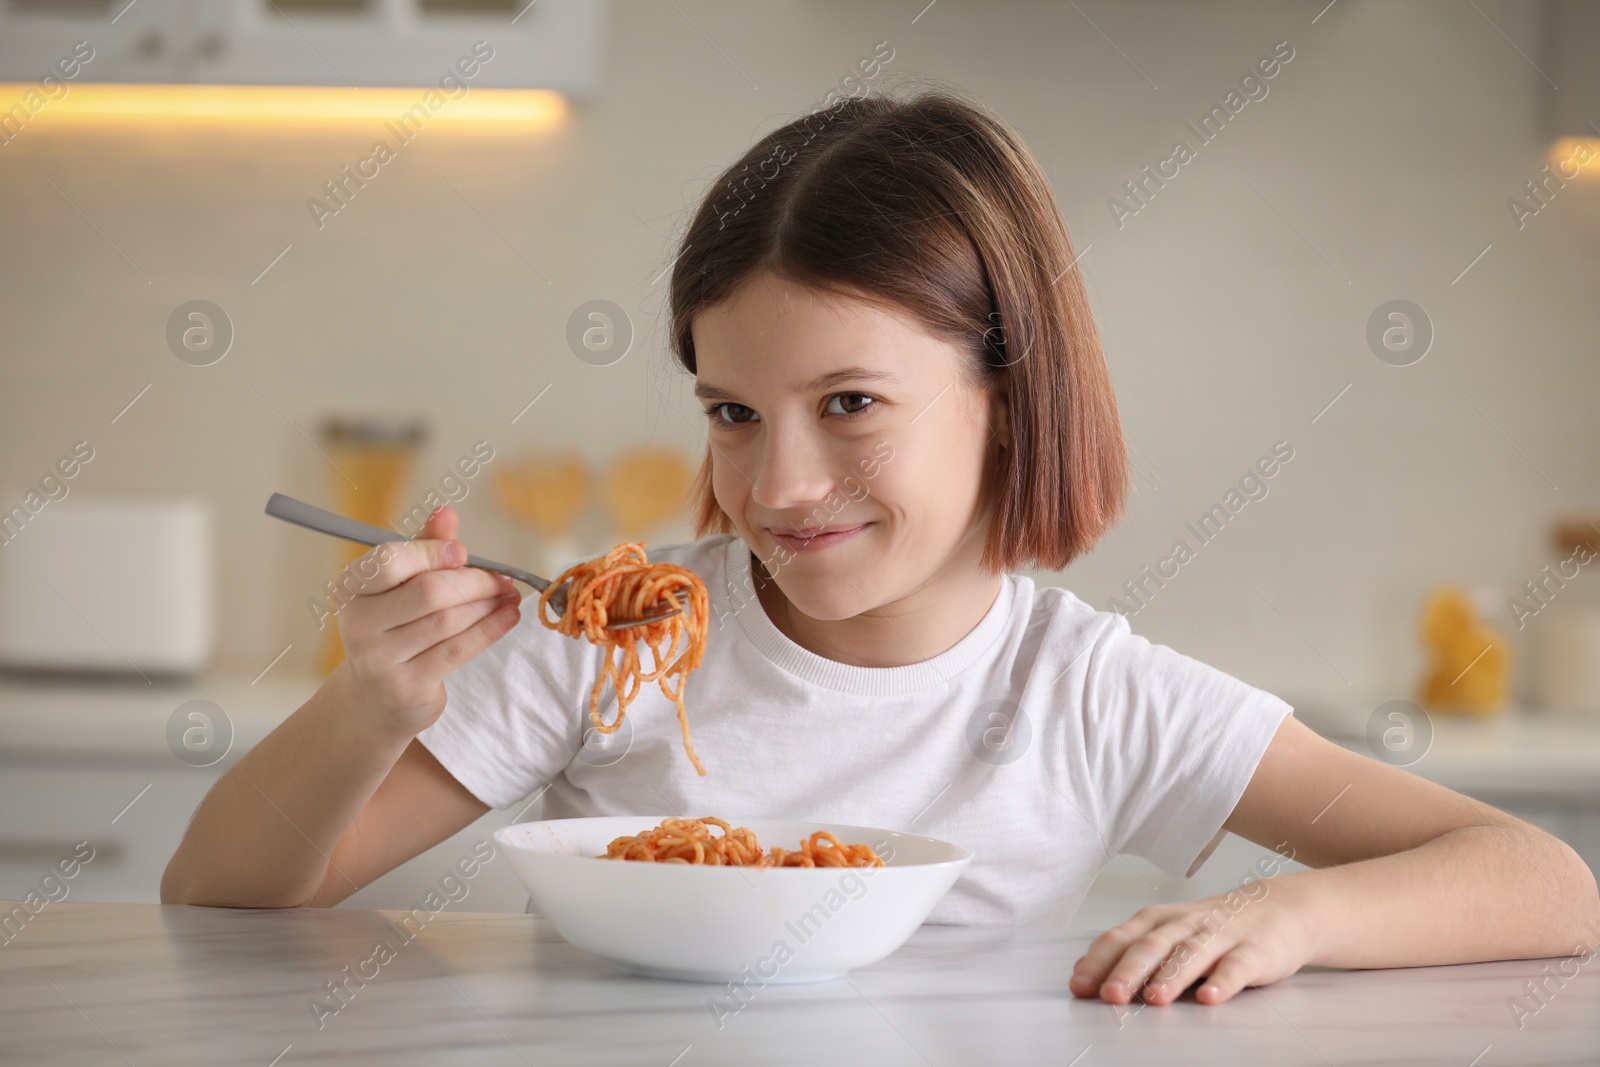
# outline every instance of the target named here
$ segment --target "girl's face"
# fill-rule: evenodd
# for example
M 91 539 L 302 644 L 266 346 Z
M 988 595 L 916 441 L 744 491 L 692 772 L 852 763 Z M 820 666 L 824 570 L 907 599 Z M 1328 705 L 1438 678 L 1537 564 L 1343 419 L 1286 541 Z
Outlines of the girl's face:
M 816 620 L 840 620 L 892 603 L 929 584 L 975 577 L 989 521 L 982 483 L 985 456 L 1005 437 L 1004 410 L 959 372 L 966 351 L 923 330 L 911 317 L 804 287 L 765 272 L 692 320 L 697 363 L 696 395 L 706 411 L 716 499 L 793 607 Z

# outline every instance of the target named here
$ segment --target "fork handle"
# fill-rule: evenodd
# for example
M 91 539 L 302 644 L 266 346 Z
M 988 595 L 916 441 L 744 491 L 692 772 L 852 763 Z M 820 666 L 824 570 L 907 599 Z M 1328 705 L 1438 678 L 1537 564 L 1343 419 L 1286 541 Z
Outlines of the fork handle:
M 279 493 L 273 493 L 267 503 L 265 510 L 268 515 L 311 530 L 369 546 L 411 540 L 397 532 L 354 520 Z M 466 565 L 509 576 L 542 591 L 550 584 L 548 580 L 521 569 L 469 554 Z
M 519 568 L 469 554 L 466 565 L 507 576 L 524 583 L 542 592 L 551 584 L 550 580 L 541 577 Z M 564 597 L 557 597 L 560 606 L 565 604 Z M 557 612 L 565 609 L 561 606 Z
M 410 540 L 399 533 L 345 517 L 279 493 L 273 493 L 266 504 L 265 514 L 308 529 L 369 546 Z

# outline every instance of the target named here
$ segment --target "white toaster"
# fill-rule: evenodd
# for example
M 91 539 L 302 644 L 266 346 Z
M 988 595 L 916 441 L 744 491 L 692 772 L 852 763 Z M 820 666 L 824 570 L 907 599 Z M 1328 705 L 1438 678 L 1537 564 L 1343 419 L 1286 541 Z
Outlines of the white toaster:
M 203 500 L 108 493 L 74 492 L 33 512 L 12 510 L 0 536 L 0 665 L 12 668 L 156 675 L 190 675 L 207 667 L 213 655 L 215 631 L 210 512 Z

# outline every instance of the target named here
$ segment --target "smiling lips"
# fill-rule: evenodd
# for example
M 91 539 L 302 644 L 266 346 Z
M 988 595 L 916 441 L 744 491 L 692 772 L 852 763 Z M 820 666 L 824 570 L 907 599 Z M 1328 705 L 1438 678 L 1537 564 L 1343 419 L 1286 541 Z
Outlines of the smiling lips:
M 847 526 L 828 526 L 793 532 L 793 528 L 768 528 L 777 544 L 796 552 L 812 552 L 821 550 L 848 540 L 866 528 L 869 522 Z

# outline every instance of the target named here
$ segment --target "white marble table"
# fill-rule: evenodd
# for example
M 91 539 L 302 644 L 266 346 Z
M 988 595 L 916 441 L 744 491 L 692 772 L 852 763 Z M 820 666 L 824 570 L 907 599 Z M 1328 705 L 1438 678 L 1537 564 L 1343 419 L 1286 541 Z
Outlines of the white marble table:
M 1600 1063 L 1600 960 L 1588 962 L 1518 1028 L 1507 1003 L 1554 961 L 1522 961 L 1358 973 L 1313 969 L 1215 1008 L 1187 1002 L 1136 1011 L 1074 998 L 1066 989 L 1071 966 L 1092 935 L 1033 930 L 924 927 L 892 957 L 840 980 L 807 986 L 765 986 L 719 1029 L 707 1002 L 721 987 L 631 977 L 566 944 L 544 920 L 528 916 L 438 913 L 406 944 L 394 927 L 402 913 L 343 909 L 274 912 L 69 902 L 48 904 L 0 947 L 0 1062 L 23 1064 L 237 1065 L 287 1067 L 316 1063 L 518 1065 L 635 1064 L 682 1067 L 700 1064 L 951 1065 L 1347 1064 L 1542 1065 Z M 346 966 L 357 970 L 381 941 L 395 950 L 391 959 L 365 969 L 375 976 L 320 1019 L 309 1005 Z

